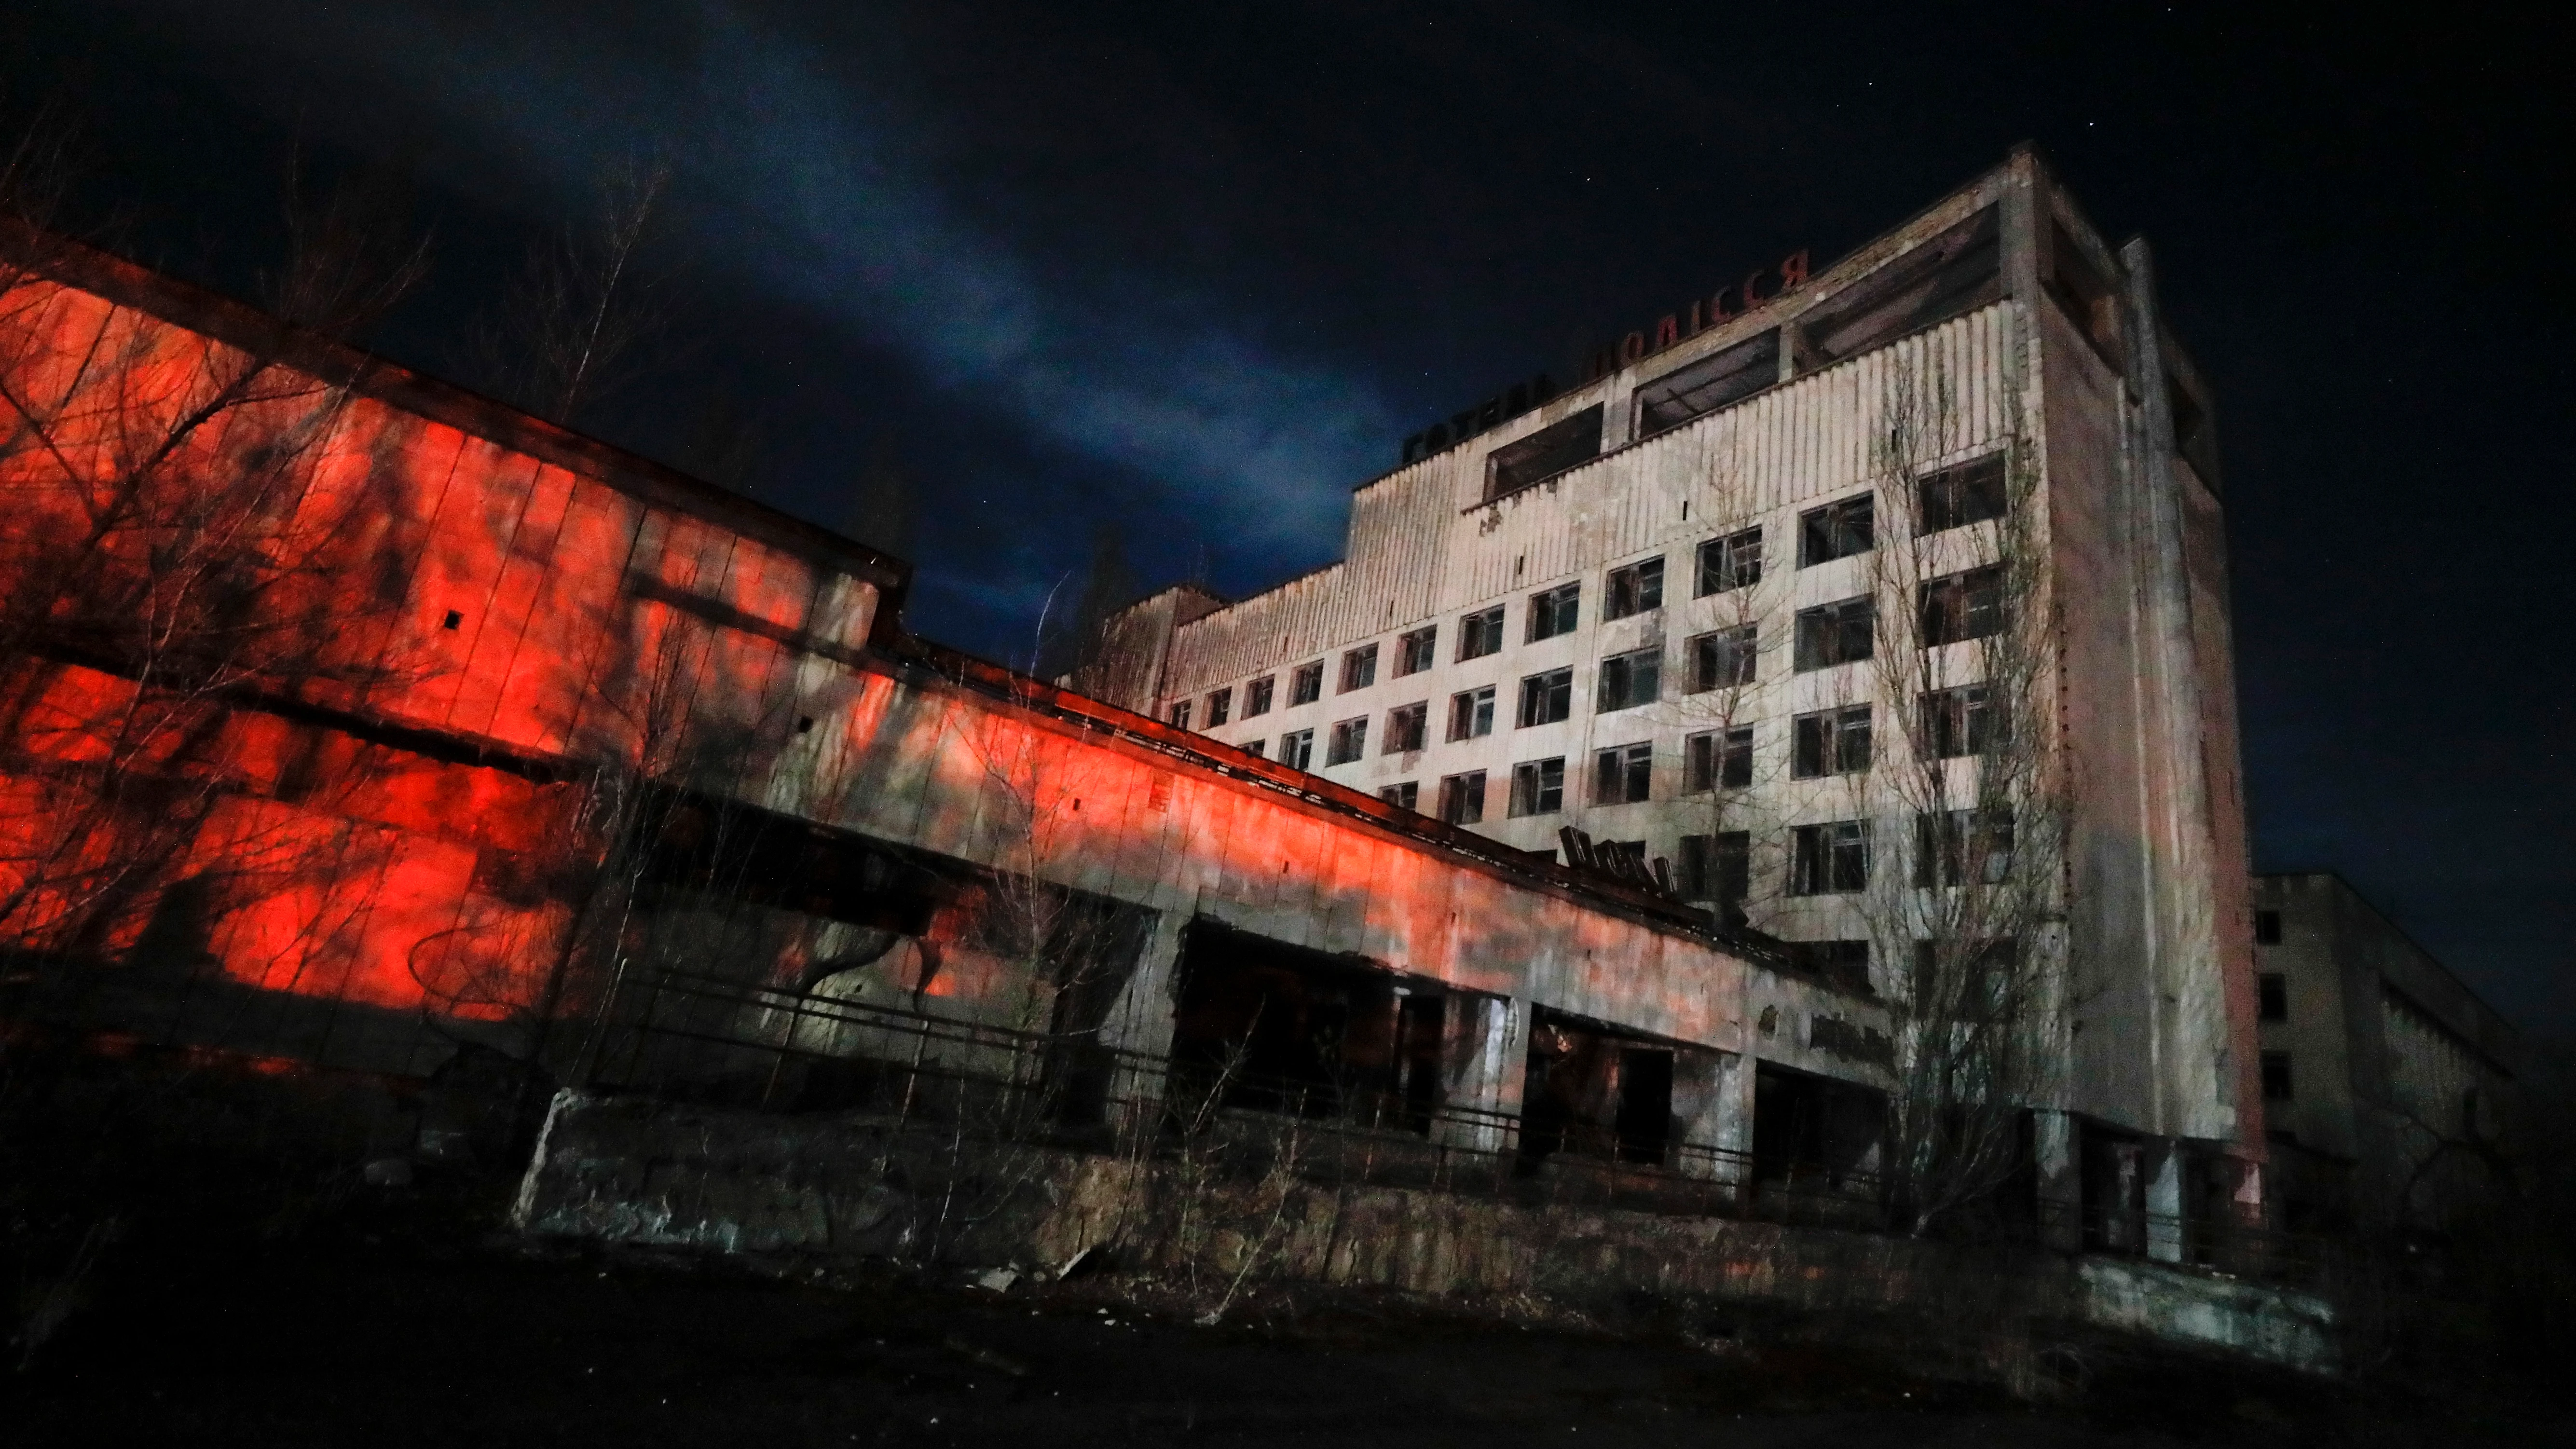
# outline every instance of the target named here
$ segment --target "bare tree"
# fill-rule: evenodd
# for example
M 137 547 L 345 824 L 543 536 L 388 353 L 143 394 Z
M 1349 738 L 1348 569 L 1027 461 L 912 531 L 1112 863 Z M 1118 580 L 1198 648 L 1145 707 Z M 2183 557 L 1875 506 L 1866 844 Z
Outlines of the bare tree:
M 653 159 L 632 164 L 602 182 L 596 213 L 536 241 L 505 289 L 496 310 L 482 317 L 469 344 L 472 368 L 511 400 L 549 421 L 564 425 L 634 381 L 647 361 L 646 348 L 667 330 L 667 309 L 645 264 L 671 174 L 668 163 Z

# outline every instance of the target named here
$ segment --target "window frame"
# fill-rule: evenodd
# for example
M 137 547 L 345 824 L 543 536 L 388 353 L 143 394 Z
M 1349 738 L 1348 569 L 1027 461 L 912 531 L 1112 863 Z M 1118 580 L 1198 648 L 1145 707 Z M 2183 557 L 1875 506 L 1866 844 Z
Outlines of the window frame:
M 1369 716 L 1363 715 L 1333 722 L 1328 740 L 1325 764 L 1327 768 L 1358 762 L 1365 758 L 1368 735 Z
M 1397 666 L 1391 677 L 1399 678 L 1426 671 L 1435 665 L 1438 626 L 1434 624 L 1403 633 L 1398 639 Z
M 1652 797 L 1653 746 L 1651 740 L 1596 749 L 1592 803 L 1598 806 L 1648 802 Z
M 1246 720 L 1270 713 L 1274 701 L 1276 675 L 1263 675 L 1249 682 L 1246 686 L 1245 710 L 1242 716 Z
M 2009 509 L 2005 452 L 1999 450 L 1968 461 L 1919 475 L 1916 481 L 1916 521 L 1918 537 L 2001 518 Z
M 1481 823 L 1484 816 L 1487 770 L 1473 770 L 1442 777 L 1436 805 L 1439 819 L 1448 824 L 1461 826 Z
M 1281 737 L 1277 763 L 1304 772 L 1312 773 L 1314 728 L 1310 727 L 1286 732 Z
M 1796 897 L 1857 894 L 1866 890 L 1873 863 L 1870 823 L 1864 820 L 1839 820 L 1792 826 L 1789 895 Z
M 1428 700 L 1392 707 L 1388 712 L 1387 724 L 1380 746 L 1380 754 L 1397 754 L 1420 751 L 1427 746 Z
M 1373 687 L 1376 681 L 1379 646 L 1375 641 L 1345 650 L 1342 655 L 1337 694 L 1344 694 Z
M 1615 713 L 1656 703 L 1660 701 L 1661 646 L 1649 647 L 1604 657 L 1596 671 L 1596 714 Z M 1615 701 L 1613 693 L 1614 681 L 1619 686 Z M 1640 698 L 1641 680 L 1645 691 Z
M 1759 525 L 1724 536 L 1705 540 L 1696 547 L 1695 598 L 1756 586 L 1761 582 L 1764 562 L 1764 530 Z
M 1738 688 L 1758 682 L 1759 624 L 1744 623 L 1704 632 L 1690 637 L 1692 693 L 1703 693 L 1718 689 Z M 1721 678 L 1720 662 L 1734 664 L 1733 678 Z
M 1499 603 L 1459 617 L 1459 634 L 1455 662 L 1465 662 L 1502 652 L 1506 638 L 1506 605 Z M 1475 647 L 1481 642 L 1485 647 Z
M 1491 683 L 1471 689 L 1453 693 L 1446 742 L 1456 742 L 1489 736 L 1493 733 L 1497 688 Z
M 1793 661 L 1795 673 L 1807 673 L 1870 660 L 1875 654 L 1876 599 L 1865 593 L 1799 610 L 1794 617 Z M 1861 641 L 1857 652 L 1849 652 L 1856 631 Z M 1810 646 L 1831 642 L 1831 649 Z
M 1319 701 L 1321 697 L 1325 661 L 1318 659 L 1293 667 L 1290 672 L 1290 696 L 1287 706 L 1292 708 Z
M 1664 558 L 1661 554 L 1610 570 L 1606 575 L 1602 616 L 1605 623 L 1660 609 L 1663 605 Z
M 2004 569 L 1999 562 L 1956 572 L 1920 584 L 1918 591 L 1918 628 L 1923 647 L 1931 648 L 1989 637 L 2002 632 Z
M 1514 763 L 1507 818 L 1527 818 L 1563 812 L 1564 807 L 1564 756 Z
M 1807 780 L 1866 773 L 1873 763 L 1874 745 L 1872 707 L 1865 703 L 1797 714 L 1792 717 L 1791 779 Z
M 1749 788 L 1752 782 L 1755 725 L 1747 724 L 1691 733 L 1684 740 L 1684 794 L 1700 794 L 1716 789 Z
M 1551 638 L 1565 637 L 1578 631 L 1580 627 L 1581 580 L 1577 580 L 1534 592 L 1528 596 L 1526 642 L 1537 642 Z
M 1210 691 L 1206 698 L 1206 709 L 1205 714 L 1206 728 L 1213 729 L 1228 723 L 1231 717 L 1233 690 L 1230 685 Z
M 1571 665 L 1522 677 L 1520 683 L 1515 728 L 1534 728 L 1563 722 L 1571 718 Z M 1543 698 L 1557 711 L 1542 718 L 1535 717 L 1544 711 L 1533 708 L 1533 702 Z
M 1875 493 L 1864 491 L 1800 512 L 1798 528 L 1798 568 L 1805 569 L 1872 551 L 1875 547 Z

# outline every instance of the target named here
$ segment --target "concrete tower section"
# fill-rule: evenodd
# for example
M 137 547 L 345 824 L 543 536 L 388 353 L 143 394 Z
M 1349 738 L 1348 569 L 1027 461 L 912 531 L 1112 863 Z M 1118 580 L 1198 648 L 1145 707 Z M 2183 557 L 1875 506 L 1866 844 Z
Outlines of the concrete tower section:
M 1896 1001 L 1907 966 L 1862 919 L 1861 887 L 1819 889 L 1820 828 L 1860 813 L 1887 761 L 1931 737 L 1933 703 L 1889 702 L 1883 684 L 1917 589 L 1891 590 L 1872 552 L 1955 528 L 1922 553 L 1968 573 L 1996 558 L 1994 512 L 1956 511 L 2007 466 L 2030 481 L 2007 512 L 2039 561 L 2029 606 L 2045 613 L 2047 705 L 2034 723 L 2060 803 L 2062 888 L 2036 943 L 2066 963 L 2038 1159 L 2088 1214 L 2188 1217 L 2261 1202 L 2262 1127 L 2222 491 L 2210 390 L 2164 321 L 2147 244 L 2110 245 L 2031 151 L 2025 150 L 1831 267 L 1810 271 L 1803 255 L 1627 337 L 1566 390 L 1535 384 L 1407 440 L 1403 466 L 1356 489 L 1345 559 L 1232 603 L 1193 590 L 1145 600 L 1107 631 L 1128 663 L 1113 701 L 1533 851 L 1555 851 L 1566 826 L 1665 866 L 1675 893 L 1751 930 L 1804 945 L 1816 972 Z M 1901 880 L 1923 837 L 1886 812 L 1853 858 L 1860 879 Z M 1876 609 L 1878 637 L 1837 627 L 1847 608 Z

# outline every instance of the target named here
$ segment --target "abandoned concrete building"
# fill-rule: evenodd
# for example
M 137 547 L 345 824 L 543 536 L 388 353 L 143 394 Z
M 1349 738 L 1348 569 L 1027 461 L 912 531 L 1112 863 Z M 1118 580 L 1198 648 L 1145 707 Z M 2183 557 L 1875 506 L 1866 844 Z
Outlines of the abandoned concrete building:
M 1524 387 L 1407 440 L 1401 466 L 1355 490 L 1345 559 L 1237 601 L 1185 586 L 1145 599 L 1105 627 L 1085 683 L 1128 707 L 1525 851 L 1606 862 L 1786 948 L 1807 975 L 1854 1005 L 1904 994 L 1915 944 L 1869 898 L 1935 881 L 1933 810 L 1891 781 L 1921 780 L 1926 756 L 1993 772 L 2006 686 L 1979 672 L 2016 612 L 2028 630 L 2026 748 L 2048 757 L 2022 774 L 2062 802 L 2063 921 L 2018 946 L 2064 953 L 2062 1068 L 2045 1094 L 2042 1154 L 2077 1163 L 2090 1201 L 2182 1216 L 2213 1192 L 2257 1200 L 2262 1118 L 2222 497 L 2211 393 L 2163 318 L 2147 244 L 2108 245 L 2035 155 L 2023 151 L 1839 263 L 1811 273 L 1804 257 L 1630 335 L 1574 388 Z
M 2369 1234 L 2444 1230 L 2455 1213 L 2511 1187 L 2526 1063 L 2522 1037 L 2440 963 L 2334 873 L 2321 872 L 2257 876 L 2253 893 L 2262 1074 L 2279 1215 L 2293 1230 Z

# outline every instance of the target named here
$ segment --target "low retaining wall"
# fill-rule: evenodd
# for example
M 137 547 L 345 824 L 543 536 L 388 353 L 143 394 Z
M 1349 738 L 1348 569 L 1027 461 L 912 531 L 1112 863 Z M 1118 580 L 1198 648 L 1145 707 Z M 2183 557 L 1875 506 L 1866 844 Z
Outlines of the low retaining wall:
M 1449 1298 L 1531 1291 L 1579 1300 L 1626 1292 L 1736 1300 L 1802 1310 L 1892 1313 L 1937 1319 L 1983 1357 L 1999 1346 L 1966 1341 L 2073 1325 L 2327 1373 L 2338 1363 L 2332 1308 L 2312 1295 L 2127 1260 L 2069 1258 L 2030 1246 L 1966 1247 L 1830 1229 L 1618 1210 L 1520 1206 L 1439 1192 L 1310 1181 L 1273 1162 L 1142 1160 L 968 1140 L 870 1117 L 769 1115 L 567 1092 L 557 1096 L 513 1213 L 521 1231 L 613 1243 L 749 1253 L 929 1257 L 964 1266 L 1060 1264 L 1087 1250 L 1131 1269 L 1223 1283 L 1268 1280 L 1389 1288 Z

